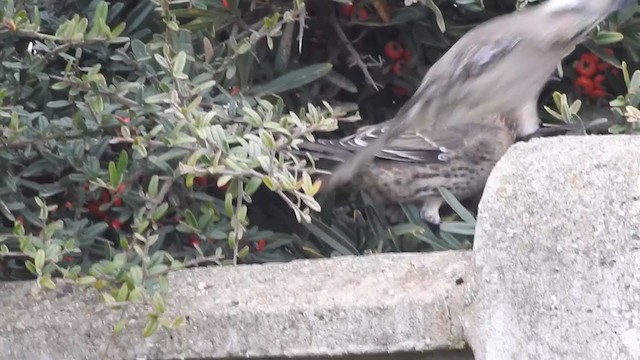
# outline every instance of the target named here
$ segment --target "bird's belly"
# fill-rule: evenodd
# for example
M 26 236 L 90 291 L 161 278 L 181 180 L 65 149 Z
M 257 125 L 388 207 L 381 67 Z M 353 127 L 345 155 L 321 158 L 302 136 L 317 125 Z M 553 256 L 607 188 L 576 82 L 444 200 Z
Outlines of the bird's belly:
M 473 164 L 462 161 L 456 161 L 446 164 L 430 164 L 389 162 L 383 165 L 375 164 L 362 174 L 358 182 L 358 186 L 372 197 L 374 201 L 384 204 L 393 204 L 420 201 L 427 197 L 439 195 L 438 187 L 443 187 L 453 193 L 457 198 L 462 199 L 473 195 L 481 191 L 495 163 L 482 162 Z

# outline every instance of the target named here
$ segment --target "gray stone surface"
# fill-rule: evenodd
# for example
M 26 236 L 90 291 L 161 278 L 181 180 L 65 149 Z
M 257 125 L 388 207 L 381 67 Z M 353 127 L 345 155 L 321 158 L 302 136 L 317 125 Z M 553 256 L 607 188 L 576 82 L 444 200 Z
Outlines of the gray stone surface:
M 632 136 L 550 137 L 514 146 L 494 169 L 486 187 L 479 209 L 475 246 L 479 293 L 475 312 L 468 319 L 468 335 L 476 359 L 640 359 L 640 137 Z
M 172 294 L 167 300 L 168 315 L 182 315 L 187 317 L 186 325 L 172 333 L 162 331 L 146 340 L 140 336 L 146 309 L 136 305 L 127 312 L 133 317 L 123 335 L 117 335 L 109 342 L 111 328 L 120 317 L 120 311 L 99 306 L 101 300 L 95 291 L 78 291 L 74 294 L 56 293 L 44 291 L 32 294 L 33 283 L 0 283 L 0 359 L 94 359 L 100 356 L 111 359 L 158 358 L 206 358 L 260 356 L 303 356 L 380 353 L 399 351 L 425 351 L 441 349 L 459 349 L 465 346 L 460 318 L 465 308 L 472 280 L 472 254 L 468 252 L 446 252 L 430 254 L 393 254 L 358 257 L 345 257 L 328 260 L 296 261 L 290 263 L 217 268 L 203 268 L 177 272 L 171 275 Z M 463 279 L 463 284 L 456 284 L 456 279 Z

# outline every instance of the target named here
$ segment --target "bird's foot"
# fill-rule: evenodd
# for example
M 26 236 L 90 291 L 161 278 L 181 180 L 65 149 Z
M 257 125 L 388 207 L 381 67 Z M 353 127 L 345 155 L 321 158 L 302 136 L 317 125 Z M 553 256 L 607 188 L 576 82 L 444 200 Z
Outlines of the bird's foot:
M 441 206 L 444 201 L 441 197 L 428 197 L 425 201 L 421 209 L 420 214 L 421 218 L 428 223 L 436 225 L 440 225 L 441 219 L 439 214 L 439 210 Z

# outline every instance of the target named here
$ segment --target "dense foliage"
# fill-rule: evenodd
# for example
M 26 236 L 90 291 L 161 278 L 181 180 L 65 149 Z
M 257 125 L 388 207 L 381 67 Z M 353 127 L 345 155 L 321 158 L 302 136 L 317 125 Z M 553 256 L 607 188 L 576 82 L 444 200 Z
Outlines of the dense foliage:
M 469 247 L 475 222 L 473 214 L 446 193 L 454 215 L 437 235 L 421 222 L 415 208 L 406 205 L 407 223 L 388 227 L 381 210 L 363 194 L 348 191 L 320 195 L 320 167 L 294 150 L 299 142 L 319 136 L 344 136 L 359 126 L 388 119 L 413 92 L 426 71 L 466 30 L 492 17 L 528 5 L 528 1 L 430 0 L 361 0 L 356 2 L 316 0 L 160 0 L 156 1 L 0 0 L 2 48 L 0 74 L 0 165 L 3 175 L 0 185 L 0 279 L 38 278 L 38 285 L 54 287 L 53 276 L 103 289 L 107 301 L 137 301 L 158 290 L 167 291 L 166 273 L 187 266 L 283 261 L 299 258 L 391 251 L 424 251 Z M 576 132 L 634 132 L 640 119 L 640 73 L 629 74 L 638 62 L 640 20 L 636 7 L 614 16 L 592 33 L 592 39 L 566 59 L 560 77 L 545 93 L 540 103 L 548 105 L 547 119 L 576 124 Z M 162 308 L 162 297 L 155 295 L 156 312 Z M 593 110 L 579 110 L 585 101 Z M 148 331 L 158 325 L 153 316 Z

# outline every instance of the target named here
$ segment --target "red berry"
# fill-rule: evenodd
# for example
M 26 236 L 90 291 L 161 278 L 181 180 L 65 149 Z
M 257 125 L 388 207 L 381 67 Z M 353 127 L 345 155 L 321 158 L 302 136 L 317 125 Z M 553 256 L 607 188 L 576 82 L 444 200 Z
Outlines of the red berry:
M 129 117 L 125 117 L 117 115 L 114 115 L 114 119 L 115 118 L 124 124 L 126 124 L 130 123 L 130 119 Z
M 91 201 L 87 207 L 89 212 L 93 215 L 97 216 L 99 218 L 104 219 L 108 218 L 105 212 L 100 210 L 100 204 L 95 201 Z
M 99 204 L 93 201 L 89 203 L 87 207 L 89 212 L 94 215 L 95 215 L 99 214 L 100 210 L 99 209 Z
M 229 8 L 230 4 L 229 4 L 228 0 L 222 0 L 222 6 L 226 8 Z
M 576 65 L 576 69 L 579 74 L 587 77 L 591 77 L 596 73 L 599 60 L 595 54 L 591 53 L 585 53 L 581 55 L 581 56 Z
M 595 87 L 593 82 L 591 79 L 584 76 L 580 76 L 575 80 L 574 84 L 580 93 L 589 95 L 592 94 Z
M 398 60 L 404 57 L 404 48 L 400 42 L 396 41 L 389 41 L 391 42 L 387 42 L 384 48 L 385 55 L 391 60 Z
M 114 229 L 119 230 L 122 226 L 122 222 L 116 219 L 115 219 L 111 221 L 111 225 Z
M 612 66 L 608 63 L 603 61 L 604 62 L 600 62 L 597 66 L 597 70 L 601 72 L 603 72 L 607 70 L 607 69 L 611 67 Z
M 240 91 L 240 90 L 239 86 L 233 86 L 230 90 L 230 95 L 233 96 L 237 95 Z
M 369 15 L 367 11 L 363 8 L 361 8 L 358 10 L 357 17 L 360 20 L 366 21 L 367 20 Z
M 119 195 L 123 193 L 126 189 L 126 185 L 124 183 L 120 183 L 117 188 L 116 191 L 117 194 Z
M 191 245 L 195 247 L 195 246 L 199 244 L 199 239 L 196 234 L 191 234 L 188 239 L 188 241 Z
M 604 88 L 604 84 L 603 84 L 606 79 L 606 76 L 602 74 L 598 74 L 600 75 L 596 75 L 593 79 L 594 88 L 603 90 Z
M 70 201 L 66 201 L 64 205 L 65 208 L 70 209 L 72 208 L 72 203 Z
M 104 205 L 104 203 L 109 203 L 111 200 L 111 196 L 107 190 L 105 189 L 103 189 L 101 193 L 101 201 Z
M 354 11 L 355 7 L 353 4 L 343 4 L 340 9 L 340 12 L 341 16 L 346 17 L 351 17 Z
M 257 252 L 261 252 L 265 249 L 266 245 L 266 240 L 262 239 L 260 239 L 256 244 L 256 250 Z
M 399 75 L 402 73 L 402 69 L 405 62 L 404 60 L 400 60 L 396 62 L 395 62 L 392 67 L 392 73 L 396 74 L 394 75 Z
M 116 206 L 121 206 L 123 203 L 122 199 L 120 197 L 116 197 L 118 198 L 115 198 L 113 204 Z
M 205 177 L 195 177 L 194 179 L 194 183 L 200 186 L 206 186 L 207 184 L 207 178 Z

